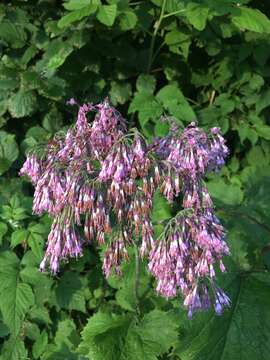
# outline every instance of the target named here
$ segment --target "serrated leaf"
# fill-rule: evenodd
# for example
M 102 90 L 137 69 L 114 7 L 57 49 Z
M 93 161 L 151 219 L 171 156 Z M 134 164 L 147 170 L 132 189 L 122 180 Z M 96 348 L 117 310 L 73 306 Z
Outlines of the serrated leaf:
M 154 91 L 156 86 L 156 80 L 154 76 L 146 74 L 141 74 L 137 79 L 136 83 L 136 87 L 139 93 L 144 93 L 153 94 Z
M 1 360 L 25 360 L 29 359 L 28 356 L 28 352 L 23 341 L 18 337 L 10 337 L 8 341 L 6 341 L 2 349 L 1 354 Z
M 207 7 L 203 4 L 198 4 L 191 2 L 190 1 L 185 12 L 184 13 L 188 20 L 197 30 L 201 31 L 206 27 L 207 17 L 208 19 L 209 8 Z
M 178 320 L 175 314 L 171 313 L 167 313 L 159 310 L 154 310 L 145 315 L 141 322 L 136 326 L 130 327 L 127 336 L 124 351 L 125 359 L 134 360 L 140 359 L 149 360 L 157 360 L 159 356 L 165 353 L 173 346 L 177 343 L 178 335 L 177 328 L 179 324 Z
M 27 241 L 28 239 L 29 234 L 28 230 L 24 229 L 17 229 L 12 233 L 11 240 L 11 247 L 13 248 L 22 243 Z
M 68 309 L 72 310 L 72 309 L 84 312 L 86 311 L 85 306 L 85 300 L 81 282 L 78 274 L 74 272 L 66 272 L 60 280 L 56 289 L 56 294 L 57 304 L 62 308 Z
M 122 104 L 123 104 L 128 100 L 131 95 L 132 92 L 130 84 L 128 83 L 117 82 L 113 81 L 111 84 L 110 94 L 110 98 L 112 102 L 113 105 Z
M 1 175 L 6 171 L 9 169 L 12 164 L 17 158 L 19 153 L 17 144 L 15 140 L 15 136 L 4 131 L 0 131 L 0 175 Z
M 120 358 L 123 349 L 122 346 L 122 340 L 126 334 L 127 328 L 130 322 L 130 317 L 123 315 L 118 315 L 111 313 L 104 313 L 100 312 L 90 317 L 87 324 L 84 328 L 81 335 L 82 339 L 78 349 L 79 353 L 84 355 L 91 360 L 115 360 Z
M 268 17 L 260 11 L 257 9 L 248 8 L 244 7 L 238 7 L 236 13 L 232 15 L 232 22 L 241 30 L 247 30 L 256 32 L 261 33 L 266 33 L 266 34 L 270 33 L 270 21 Z
M 37 359 L 42 355 L 46 348 L 48 341 L 48 336 L 46 331 L 43 331 L 39 336 L 33 345 L 32 350 L 33 355 L 34 359 Z
M 172 30 L 166 34 L 165 39 L 166 44 L 169 46 L 170 51 L 171 51 L 177 54 L 182 54 L 186 59 L 188 56 L 189 48 L 191 44 L 191 42 L 190 35 L 179 31 L 180 30 Z
M 117 5 L 113 4 L 111 5 L 101 5 L 97 13 L 97 19 L 102 23 L 107 26 L 112 26 L 114 23 L 116 17 L 117 11 Z
M 221 318 L 212 313 L 207 313 L 197 314 L 192 321 L 187 323 L 185 328 L 182 329 L 182 336 L 176 354 L 183 360 L 229 360 L 233 359 L 242 360 L 268 360 L 270 348 L 270 344 L 268 340 L 270 337 L 270 299 L 269 274 L 251 275 L 247 274 L 241 277 L 237 277 L 233 278 L 228 288 L 232 303 L 231 309 L 225 312 Z
M 10 43 L 11 47 L 16 48 L 20 48 L 24 46 L 27 36 L 25 31 L 23 27 L 22 26 L 18 27 L 16 27 L 16 23 L 14 23 L 8 19 L 5 19 L 4 21 L 0 23 L 0 38 L 5 41 L 9 43 Z
M 7 225 L 5 224 L 7 223 L 1 222 L 0 223 L 0 244 L 2 244 L 3 238 L 3 236 L 7 233 L 8 229 Z
M 28 91 L 24 92 L 22 90 L 11 96 L 9 100 L 8 107 L 8 109 L 12 117 L 17 118 L 28 116 L 34 112 L 36 108 L 37 104 L 36 94 L 32 91 Z
M 0 308 L 2 312 L 4 321 L 11 331 L 12 335 L 17 336 L 19 332 L 26 314 L 29 309 L 34 303 L 34 295 L 31 288 L 28 284 L 22 283 L 19 280 L 19 260 L 14 254 L 6 252 L 1 254 L 0 259 Z

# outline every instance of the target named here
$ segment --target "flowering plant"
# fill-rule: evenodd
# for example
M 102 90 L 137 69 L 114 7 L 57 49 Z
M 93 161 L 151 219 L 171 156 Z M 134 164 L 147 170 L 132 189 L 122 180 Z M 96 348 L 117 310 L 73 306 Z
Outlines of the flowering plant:
M 225 231 L 215 214 L 212 202 L 203 179 L 207 172 L 218 171 L 224 163 L 228 150 L 218 128 L 212 128 L 208 134 L 193 122 L 183 130 L 172 121 L 168 136 L 154 139 L 152 143 L 148 143 L 136 129 L 127 130 L 126 121 L 116 109 L 112 107 L 106 99 L 102 104 L 85 104 L 79 107 L 77 123 L 64 134 L 58 134 L 49 142 L 43 151 L 30 152 L 19 174 L 29 176 L 35 188 L 33 208 L 33 212 L 39 215 L 46 211 L 54 219 L 49 236 L 45 255 L 40 265 L 42 272 L 48 264 L 52 273 L 57 273 L 60 261 L 82 255 L 83 249 L 90 242 L 96 240 L 99 245 L 106 245 L 102 270 L 107 278 L 113 270 L 120 275 L 122 261 L 128 258 L 128 246 L 134 246 L 139 250 L 140 256 L 147 258 L 149 270 L 157 281 L 156 291 L 166 298 L 175 297 L 179 289 L 184 297 L 184 304 L 188 309 L 189 317 L 195 311 L 208 309 L 213 305 L 217 314 L 221 314 L 223 308 L 230 305 L 229 297 L 215 284 L 215 272 L 214 265 L 218 263 L 222 272 L 226 270 L 221 259 L 230 252 L 225 240 Z M 161 235 L 156 239 L 151 219 L 152 201 L 154 193 L 159 190 L 169 202 L 182 201 L 182 208 L 166 225 Z M 93 122 L 89 123 L 87 115 L 92 112 L 96 113 Z M 73 99 L 68 102 L 74 106 L 77 102 Z

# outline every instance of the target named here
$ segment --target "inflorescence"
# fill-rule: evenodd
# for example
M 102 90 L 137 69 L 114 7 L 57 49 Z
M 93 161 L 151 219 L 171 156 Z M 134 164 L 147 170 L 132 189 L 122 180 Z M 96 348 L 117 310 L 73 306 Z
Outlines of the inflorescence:
M 33 212 L 39 215 L 46 212 L 53 218 L 45 255 L 39 268 L 43 271 L 48 265 L 53 273 L 58 272 L 60 260 L 82 255 L 83 246 L 91 241 L 96 240 L 99 245 L 106 244 L 103 266 L 104 273 L 107 278 L 113 270 L 117 273 L 121 273 L 121 262 L 128 258 L 128 246 L 139 243 L 141 257 L 148 257 L 148 268 L 155 278 L 157 283 L 156 291 L 166 298 L 175 297 L 180 289 L 184 297 L 184 305 L 188 308 L 189 316 L 195 311 L 208 309 L 213 305 L 217 314 L 221 314 L 224 307 L 230 306 L 230 301 L 226 294 L 215 284 L 215 270 L 214 265 L 218 262 L 221 272 L 226 271 L 222 261 L 223 256 L 229 254 L 223 227 L 214 213 L 213 204 L 203 180 L 205 173 L 218 170 L 223 166 L 228 150 L 218 128 L 212 128 L 208 135 L 193 122 L 182 131 L 174 124 L 167 136 L 155 139 L 150 145 L 136 129 L 127 132 L 127 125 L 120 113 L 105 100 L 101 105 L 86 104 L 79 107 L 77 122 L 65 135 L 57 134 L 48 144 L 43 154 L 29 153 L 19 174 L 29 176 L 35 188 L 33 207 Z M 167 223 L 162 234 L 155 240 L 151 215 L 153 195 L 158 189 L 169 202 L 182 200 L 182 210 Z M 92 123 L 88 122 L 87 115 L 92 111 L 96 114 Z M 74 106 L 75 101 L 71 99 L 69 103 Z

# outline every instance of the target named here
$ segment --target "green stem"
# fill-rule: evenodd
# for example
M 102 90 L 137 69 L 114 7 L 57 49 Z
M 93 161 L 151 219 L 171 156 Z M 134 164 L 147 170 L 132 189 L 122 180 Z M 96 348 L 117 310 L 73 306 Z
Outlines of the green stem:
M 140 302 L 139 295 L 140 277 L 140 259 L 138 246 L 137 242 L 134 241 L 135 257 L 135 275 L 134 290 L 135 304 L 136 312 L 137 316 L 140 316 Z
M 163 18 L 166 18 L 171 16 L 176 15 L 178 14 L 186 11 L 186 9 L 182 9 L 174 12 L 172 12 L 163 16 Z
M 155 28 L 153 33 L 150 45 L 149 54 L 148 64 L 147 69 L 147 73 L 149 73 L 150 72 L 153 60 L 153 55 L 155 43 L 155 40 L 160 26 L 163 19 L 167 0 L 163 0 L 161 12 L 158 21 L 155 23 L 154 28 Z

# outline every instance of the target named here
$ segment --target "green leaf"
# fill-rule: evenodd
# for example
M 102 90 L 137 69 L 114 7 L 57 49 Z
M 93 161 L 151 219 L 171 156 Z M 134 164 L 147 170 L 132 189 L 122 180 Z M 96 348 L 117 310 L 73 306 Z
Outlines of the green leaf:
M 154 92 L 156 85 L 156 80 L 154 76 L 146 74 L 141 74 L 137 79 L 136 83 L 136 87 L 139 93 L 146 93 L 151 94 Z
M 0 308 L 2 312 L 4 322 L 9 328 L 13 336 L 17 336 L 21 328 L 25 316 L 29 309 L 34 303 L 34 295 L 30 286 L 19 281 L 19 261 L 15 254 L 5 252 L 0 255 Z
M 107 26 L 112 26 L 114 23 L 116 17 L 117 11 L 117 5 L 113 4 L 111 5 L 101 5 L 99 8 L 97 15 L 97 19 L 103 24 Z
M 264 125 L 259 125 L 259 124 L 255 126 L 256 131 L 259 136 L 267 140 L 270 140 L 270 126 Z
M 211 195 L 212 196 L 225 204 L 230 205 L 237 205 L 241 203 L 243 199 L 244 195 L 242 190 L 240 186 L 237 184 L 227 184 L 222 178 L 218 178 L 207 183 L 207 186 Z
M 140 359 L 149 360 L 157 360 L 159 356 L 165 353 L 173 346 L 177 343 L 178 337 L 177 327 L 180 325 L 176 314 L 165 312 L 158 310 L 154 310 L 147 314 L 146 314 L 139 324 L 129 328 L 127 335 L 124 352 L 125 352 L 125 359 L 134 360 Z
M 7 19 L 4 20 L 4 21 L 0 23 L 0 38 L 5 41 L 9 43 L 10 43 L 11 47 L 16 48 L 20 48 L 24 46 L 27 38 L 26 32 L 22 26 L 18 27 L 15 25 L 17 24 Z
M 132 86 L 128 83 L 117 82 L 113 81 L 111 84 L 110 94 L 110 98 L 112 102 L 113 105 L 122 104 L 124 104 L 130 97 L 132 92 L 131 87 Z
M 1 360 L 25 360 L 29 359 L 28 357 L 28 353 L 24 343 L 20 338 L 16 337 L 10 337 L 8 341 L 6 341 L 1 352 Z
M 61 29 L 67 27 L 71 24 L 84 18 L 89 16 L 90 15 L 95 13 L 98 7 L 96 3 L 92 4 L 71 12 L 68 14 L 63 16 L 58 22 L 58 27 Z
M 270 299 L 269 295 L 270 289 L 270 279 L 269 274 L 251 275 L 247 274 L 241 277 L 235 277 L 228 287 L 232 302 L 231 309 L 226 311 L 221 318 L 212 313 L 204 314 L 206 313 L 198 314 L 192 320 L 186 323 L 186 327 L 182 329 L 182 336 L 176 354 L 183 360 L 229 360 L 233 359 L 242 360 L 268 360 L 269 357 L 270 345 L 268 341 L 270 337 Z
M 3 236 L 7 233 L 8 229 L 7 225 L 3 222 L 0 222 L 0 244 L 2 244 L 3 238 Z
M 120 27 L 122 31 L 125 31 L 133 29 L 136 26 L 138 19 L 136 15 L 133 11 L 129 10 L 121 13 L 119 19 L 120 23 Z
M 44 352 L 48 343 L 48 336 L 46 331 L 42 331 L 42 332 L 37 339 L 34 344 L 32 348 L 32 351 L 34 359 L 38 359 Z
M 92 0 L 69 0 L 69 1 L 63 4 L 64 8 L 68 10 L 78 10 L 83 8 L 92 4 Z
M 56 69 L 60 67 L 65 61 L 68 56 L 72 53 L 73 49 L 71 46 L 66 45 L 61 48 L 60 48 L 58 53 L 51 57 L 48 63 L 47 68 L 50 69 Z
M 241 30 L 247 30 L 256 32 L 261 33 L 266 33 L 266 34 L 270 33 L 270 21 L 267 16 L 257 9 L 248 8 L 244 7 L 238 7 L 237 12 L 233 13 L 232 18 L 232 22 Z
M 9 100 L 8 109 L 12 117 L 17 118 L 19 118 L 31 115 L 36 109 L 37 103 L 35 92 L 31 91 L 27 91 L 25 92 L 21 90 L 20 91 L 13 95 Z
M 29 234 L 28 230 L 24 229 L 17 229 L 12 233 L 11 240 L 11 247 L 14 248 L 18 245 L 24 242 L 27 242 Z
M 189 51 L 189 48 L 191 44 L 191 40 L 190 35 L 179 31 L 180 30 L 173 30 L 169 32 L 168 32 L 165 37 L 165 42 L 169 47 L 170 51 L 177 54 L 181 54 L 187 59 Z
M 207 17 L 208 19 L 209 8 L 207 7 L 203 4 L 198 4 L 191 2 L 189 2 L 186 10 L 184 13 L 188 20 L 197 30 L 202 31 L 206 27 Z
M 145 92 L 139 92 L 141 93 L 136 93 L 129 107 L 129 113 L 135 112 L 138 111 L 139 113 L 139 118 L 140 124 L 143 128 L 150 119 L 156 119 L 160 117 L 162 113 L 162 107 L 157 101 L 154 96 Z
M 195 113 L 180 89 L 174 85 L 167 85 L 158 92 L 157 97 L 166 109 L 170 111 L 171 115 L 172 115 L 179 119 L 184 121 L 189 122 L 196 119 Z
M 0 131 L 0 175 L 1 175 L 6 171 L 9 169 L 12 164 L 17 158 L 19 153 L 17 144 L 15 140 L 15 136 L 8 133 L 4 131 Z
M 117 315 L 113 313 L 106 313 L 98 312 L 90 318 L 87 324 L 84 328 L 81 335 L 82 339 L 78 349 L 79 353 L 85 355 L 92 360 L 113 360 L 120 359 L 121 354 L 123 349 L 122 340 L 125 336 L 130 322 L 130 318 L 124 315 Z
M 82 285 L 80 278 L 78 274 L 74 272 L 66 272 L 60 280 L 56 289 L 56 294 L 57 304 L 62 308 L 84 312 L 86 311 L 85 306 L 85 300 Z

